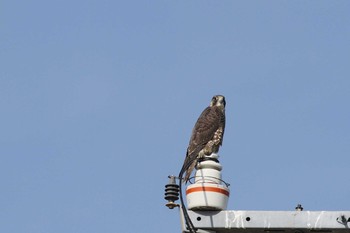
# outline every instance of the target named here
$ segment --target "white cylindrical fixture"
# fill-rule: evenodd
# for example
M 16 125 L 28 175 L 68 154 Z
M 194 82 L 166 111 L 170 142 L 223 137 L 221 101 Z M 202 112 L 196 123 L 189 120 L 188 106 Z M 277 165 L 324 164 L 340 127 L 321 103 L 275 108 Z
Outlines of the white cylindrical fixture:
M 221 175 L 222 165 L 217 161 L 218 155 L 215 154 L 207 157 L 215 159 L 213 160 L 206 160 L 199 163 L 196 168 L 197 170 L 195 174 L 195 183 L 188 186 L 186 190 L 186 193 L 188 209 L 193 210 L 226 210 L 230 191 L 226 183 L 222 182 Z
M 187 200 L 188 209 L 193 210 L 225 210 L 227 207 L 228 200 L 230 192 L 229 188 L 224 185 L 213 184 L 209 183 L 196 183 L 188 186 L 186 190 Z
M 197 170 L 195 174 L 195 183 L 212 183 L 221 184 L 221 174 L 222 166 L 217 162 L 210 160 L 206 160 L 208 161 L 203 161 L 198 164 L 196 168 L 197 168 Z

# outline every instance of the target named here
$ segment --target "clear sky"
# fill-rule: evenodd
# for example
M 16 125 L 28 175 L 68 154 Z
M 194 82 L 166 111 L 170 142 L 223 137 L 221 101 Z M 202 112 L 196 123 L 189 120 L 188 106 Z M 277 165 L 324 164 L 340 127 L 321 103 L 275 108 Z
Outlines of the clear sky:
M 157 232 L 180 233 L 179 210 L 167 210 L 163 194 L 168 174 L 179 174 L 192 128 L 199 115 L 214 94 L 224 94 L 227 102 L 225 140 L 220 152 L 224 180 L 231 184 L 231 195 L 228 208 L 234 210 L 293 210 L 299 202 L 307 210 L 350 210 L 350 106 L 350 1 L 252 1 L 109 1 L 101 0 L 53 1 L 35 0 L 31 1 L 3 0 L 1 4 L 0 29 L 0 231 L 12 233 L 76 233 Z

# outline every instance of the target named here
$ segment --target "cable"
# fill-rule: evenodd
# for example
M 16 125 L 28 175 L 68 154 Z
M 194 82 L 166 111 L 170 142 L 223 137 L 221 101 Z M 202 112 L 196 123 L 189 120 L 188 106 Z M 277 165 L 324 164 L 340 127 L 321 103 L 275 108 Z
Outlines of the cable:
M 187 227 L 190 232 L 191 233 L 196 233 L 197 231 L 192 222 L 188 214 L 186 207 L 184 203 L 182 192 L 183 174 L 187 169 L 191 163 L 186 163 L 188 164 L 184 164 L 179 174 L 179 178 L 180 182 L 179 187 L 180 197 L 181 207 L 183 214 L 185 222 L 185 223 Z

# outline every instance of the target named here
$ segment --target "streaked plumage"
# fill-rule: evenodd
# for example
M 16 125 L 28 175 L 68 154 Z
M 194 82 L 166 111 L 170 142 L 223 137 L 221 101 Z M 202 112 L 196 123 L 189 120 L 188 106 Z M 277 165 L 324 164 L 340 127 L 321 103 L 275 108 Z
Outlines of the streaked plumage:
M 217 95 L 212 98 L 210 105 L 202 112 L 195 125 L 192 131 L 192 133 L 187 150 L 186 157 L 184 163 L 183 168 L 186 172 L 183 182 L 187 182 L 191 174 L 198 161 L 198 159 L 210 154 L 219 152 L 219 148 L 222 144 L 225 127 L 225 97 L 221 95 Z

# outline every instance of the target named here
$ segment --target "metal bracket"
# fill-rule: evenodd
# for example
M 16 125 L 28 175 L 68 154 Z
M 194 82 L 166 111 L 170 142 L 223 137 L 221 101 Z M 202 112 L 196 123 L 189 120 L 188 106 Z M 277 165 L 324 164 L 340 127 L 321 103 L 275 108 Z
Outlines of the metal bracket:
M 232 210 L 220 211 L 190 211 L 189 209 L 188 213 L 194 225 L 198 230 L 198 232 L 234 233 L 269 233 L 307 233 L 311 232 L 318 233 L 349 233 L 350 219 L 350 211 L 247 211 L 243 210 L 237 211 Z M 182 225 L 182 232 L 187 232 L 186 228 Z

